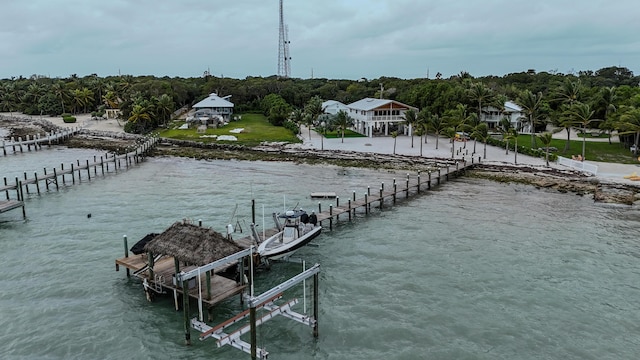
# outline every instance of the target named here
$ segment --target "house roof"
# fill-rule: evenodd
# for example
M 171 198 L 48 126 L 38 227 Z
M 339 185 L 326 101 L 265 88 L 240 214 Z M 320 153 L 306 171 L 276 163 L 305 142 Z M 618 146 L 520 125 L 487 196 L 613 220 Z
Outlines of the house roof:
M 220 97 L 215 93 L 211 93 L 208 97 L 197 103 L 192 108 L 226 108 L 230 107 L 233 108 L 234 104 L 227 100 L 231 96 Z
M 177 222 L 162 233 L 156 236 L 145 245 L 145 251 L 157 254 L 172 256 L 181 261 L 198 266 L 202 266 L 243 250 L 243 248 L 212 229 L 203 227 L 188 223 L 181 222 Z
M 410 106 L 394 100 L 384 99 L 365 98 L 348 105 L 348 107 L 354 109 L 367 111 L 382 107 L 385 107 L 389 105 L 396 106 L 399 108 L 413 109 L 417 111 L 417 108 Z
M 505 103 L 505 110 L 508 112 L 522 112 L 522 108 L 514 102 L 508 101 L 506 102 Z
M 322 108 L 331 107 L 341 107 L 345 108 L 348 107 L 344 104 L 338 101 L 334 100 L 327 100 L 322 103 Z

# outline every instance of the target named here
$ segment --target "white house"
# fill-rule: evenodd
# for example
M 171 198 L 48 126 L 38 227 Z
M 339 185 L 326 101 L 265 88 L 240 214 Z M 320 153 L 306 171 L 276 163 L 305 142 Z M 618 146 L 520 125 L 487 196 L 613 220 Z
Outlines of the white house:
M 383 135 L 389 135 L 391 126 L 399 125 L 405 122 L 404 114 L 407 110 L 412 109 L 417 113 L 418 109 L 394 100 L 382 99 L 366 98 L 347 105 L 349 116 L 354 119 L 354 125 L 355 131 L 359 132 L 371 138 L 374 134 Z M 407 134 L 409 130 L 404 128 L 404 133 Z
M 227 100 L 232 96 L 219 97 L 216 93 L 211 93 L 208 97 L 197 103 L 193 107 L 196 111 L 206 109 L 211 110 L 209 113 L 222 116 L 225 121 L 229 121 L 233 112 L 234 104 Z
M 341 110 L 342 110 L 348 113 L 349 109 L 346 105 L 338 101 L 332 100 L 327 100 L 322 103 L 322 108 L 324 112 L 324 113 L 328 114 L 335 115 Z
M 497 108 L 491 106 L 482 108 L 481 121 L 487 123 L 489 130 L 494 131 L 499 128 L 499 124 L 502 118 L 508 118 L 513 128 L 519 129 L 520 132 L 525 133 L 531 133 L 530 125 L 526 123 L 526 116 L 520 106 L 508 100 L 504 105 L 504 109 L 501 113 Z

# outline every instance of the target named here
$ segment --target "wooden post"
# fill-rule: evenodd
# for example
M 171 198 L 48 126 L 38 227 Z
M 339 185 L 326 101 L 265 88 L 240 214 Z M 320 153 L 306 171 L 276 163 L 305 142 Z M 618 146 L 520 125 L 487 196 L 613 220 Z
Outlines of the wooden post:
M 332 225 L 333 221 L 332 214 L 332 209 L 333 209 L 332 205 L 329 205 L 329 216 L 330 226 L 330 230 L 332 230 Z
M 98 156 L 94 155 L 93 163 L 94 167 L 94 176 L 97 176 L 97 157 Z
M 339 196 L 336 196 L 336 207 L 339 207 Z
M 49 191 L 49 180 L 47 176 L 47 172 L 46 168 L 47 167 L 43 168 L 45 181 L 45 186 L 47 191 Z
M 189 308 L 189 294 L 188 281 L 182 281 L 183 297 L 184 325 L 185 337 L 185 345 L 191 345 L 190 329 Z
M 353 202 L 357 201 L 356 200 L 356 192 L 355 190 L 351 193 L 353 194 L 352 197 Z
M 420 176 L 420 172 L 418 172 L 417 177 L 417 193 L 419 194 L 421 190 L 420 188 L 421 184 Z
M 175 286 L 176 288 L 180 285 L 177 282 L 177 276 L 180 272 L 180 268 L 179 261 L 178 259 L 174 257 L 174 272 Z M 176 311 L 179 311 L 179 303 L 177 294 L 177 290 L 178 289 L 174 289 L 174 306 Z
M 365 202 L 365 213 L 368 214 L 369 212 L 369 206 L 368 197 L 367 193 L 364 194 Z
M 437 184 L 440 185 L 441 179 L 441 168 L 438 168 L 438 173 Z
M 89 181 L 90 179 L 91 181 L 91 177 L 89 164 L 89 160 L 87 158 L 86 163 L 86 168 Z
M 54 167 L 53 169 L 55 182 L 56 187 L 56 191 L 59 191 L 59 187 L 57 177 L 57 171 Z M 63 176 L 63 180 L 64 182 L 64 178 Z
M 406 185 L 406 198 L 410 197 L 409 196 L 409 174 L 407 174 Z
M 19 186 L 18 186 L 20 194 L 20 201 L 23 201 L 24 203 L 24 195 L 22 186 L 22 182 L 19 182 Z
M 100 158 L 100 162 L 102 174 L 104 176 L 105 169 L 104 166 L 104 160 L 102 155 Z
M 70 173 L 72 176 L 72 184 L 75 184 L 75 175 L 74 171 L 75 173 L 74 165 L 75 164 L 71 163 L 71 168 Z
M 448 181 L 449 181 L 449 175 L 450 169 L 450 165 L 447 165 L 446 169 L 447 171 L 445 176 L 445 180 Z
M 256 214 L 255 203 L 255 199 L 253 199 L 251 200 L 252 212 L 252 222 L 255 226 L 256 222 Z
M 15 177 L 16 191 L 16 196 L 18 201 L 22 201 L 20 194 L 20 190 L 21 186 L 19 182 L 18 177 Z
M 24 175 L 25 187 L 28 195 L 29 194 L 30 194 L 28 186 L 27 177 L 26 171 L 25 173 L 24 171 Z
M 8 178 L 4 177 L 4 185 L 6 189 L 5 191 L 6 199 L 8 200 L 10 199 L 9 192 L 7 186 L 8 186 L 7 179 Z
M 322 212 L 321 208 L 321 204 L 319 201 L 318 206 L 318 213 L 321 213 Z
M 319 335 L 318 324 L 319 308 L 319 304 L 318 300 L 319 296 L 319 275 L 317 272 L 315 275 L 314 273 L 313 292 L 313 307 L 314 317 L 315 323 L 313 329 L 313 336 L 317 338 Z
M 206 271 L 206 296 L 207 300 L 210 300 L 211 298 L 211 283 L 212 271 L 210 270 L 208 271 Z M 241 278 L 243 275 L 244 274 L 241 274 Z
M 128 242 L 127 235 L 123 235 L 124 250 L 124 254 L 125 258 L 128 258 L 129 256 Z M 130 277 L 130 269 L 128 268 L 127 267 L 126 272 L 127 277 Z
M 379 203 L 380 210 L 382 210 L 383 206 L 383 189 L 381 186 L 380 190 L 380 194 Z
M 367 190 L 367 194 L 370 195 L 370 188 L 368 185 Z
M 34 172 L 35 183 L 37 191 L 37 194 L 40 195 L 40 190 L 39 181 L 38 179 L 37 172 Z
M 397 187 L 396 180 L 394 177 L 393 182 L 393 202 L 395 205 L 396 201 L 396 197 Z
M 351 199 L 349 199 L 348 202 L 348 206 L 349 220 L 353 219 L 352 218 L 351 213 Z

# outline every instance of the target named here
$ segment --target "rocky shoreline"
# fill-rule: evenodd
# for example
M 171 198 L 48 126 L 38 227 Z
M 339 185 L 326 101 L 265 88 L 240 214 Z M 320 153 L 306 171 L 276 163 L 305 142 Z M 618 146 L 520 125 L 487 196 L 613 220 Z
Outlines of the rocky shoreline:
M 418 172 L 435 171 L 439 168 L 456 167 L 456 160 L 441 158 L 430 158 L 415 156 L 396 155 L 349 151 L 303 149 L 294 146 L 281 144 L 265 144 L 251 148 L 230 144 L 204 143 L 168 139 L 164 139 L 153 151 L 153 156 L 174 156 L 205 159 L 263 161 L 286 161 L 311 164 L 329 164 L 346 167 L 357 167 Z M 539 166 L 506 164 L 476 163 L 466 172 L 467 176 L 487 179 L 500 182 L 512 182 L 531 185 L 537 188 L 553 189 L 562 193 L 570 192 L 582 196 L 592 196 L 595 202 L 631 205 L 640 200 L 640 185 L 607 182 L 592 176 L 588 176 L 581 172 Z M 97 149 L 118 153 L 125 153 L 144 140 L 144 136 L 116 132 L 92 131 L 86 129 L 66 143 L 68 147 Z M 56 126 L 45 120 L 13 119 L 0 118 L 0 127 L 9 129 L 13 137 L 38 134 L 42 135 L 53 130 L 57 130 Z

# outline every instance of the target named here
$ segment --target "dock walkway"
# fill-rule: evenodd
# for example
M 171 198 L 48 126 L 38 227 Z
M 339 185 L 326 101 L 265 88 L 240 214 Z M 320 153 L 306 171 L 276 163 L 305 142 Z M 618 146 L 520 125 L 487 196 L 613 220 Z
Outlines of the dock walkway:
M 14 154 L 24 152 L 26 147 L 27 151 L 35 150 L 36 151 L 42 148 L 43 143 L 50 146 L 52 145 L 68 139 L 82 130 L 79 128 L 73 128 L 49 133 L 43 137 L 39 135 L 27 136 L 23 140 L 21 136 L 16 139 L 12 137 L 10 140 L 0 140 L 0 147 L 2 147 L 2 154 L 7 157 L 9 148 Z

